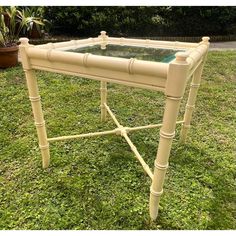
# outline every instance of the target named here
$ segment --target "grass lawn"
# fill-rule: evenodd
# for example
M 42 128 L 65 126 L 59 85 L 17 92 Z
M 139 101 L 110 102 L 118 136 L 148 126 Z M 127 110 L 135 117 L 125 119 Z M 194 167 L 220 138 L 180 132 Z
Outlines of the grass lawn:
M 187 145 L 178 145 L 180 125 L 172 147 L 169 167 L 160 204 L 159 216 L 156 222 L 150 222 L 148 209 L 150 178 L 144 174 L 141 166 L 135 158 L 128 145 L 120 136 L 108 136 L 51 143 L 51 166 L 44 171 L 41 167 L 41 158 L 23 71 L 21 67 L 0 71 L 0 222 L 0 229 L 194 229 L 236 229 L 235 185 L 236 93 L 236 53 L 232 51 L 209 52 L 208 60 L 204 70 L 203 81 L 200 88 Z M 42 72 L 37 72 L 45 117 L 49 137 L 112 129 L 116 127 L 110 118 L 105 124 L 100 123 L 99 98 L 99 82 L 80 78 Z M 133 126 L 161 122 L 164 97 L 161 93 L 140 89 L 136 89 L 119 85 L 109 84 L 108 103 L 123 125 Z M 132 132 L 131 138 L 145 160 L 152 169 L 159 138 L 159 129 Z M 183 118 L 184 104 L 182 104 L 179 119 Z

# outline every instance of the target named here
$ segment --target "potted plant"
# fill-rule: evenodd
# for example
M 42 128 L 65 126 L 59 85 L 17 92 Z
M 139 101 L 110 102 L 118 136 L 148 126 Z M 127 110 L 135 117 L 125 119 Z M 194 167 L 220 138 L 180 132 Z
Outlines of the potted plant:
M 46 23 L 48 23 L 50 22 L 43 18 L 44 10 L 44 8 L 42 7 L 38 7 L 33 6 L 29 7 L 23 7 L 21 11 L 19 13 L 21 18 L 26 19 L 28 19 L 28 23 L 22 29 L 22 34 L 32 39 L 41 38 L 42 36 L 42 32 Z
M 13 6 L 12 7 L 6 8 L 0 7 L 0 68 L 6 68 L 15 66 L 18 62 L 18 47 L 17 42 L 18 44 L 19 35 L 22 31 L 23 27 L 27 29 L 32 22 L 34 22 L 37 24 L 41 24 L 43 25 L 44 23 L 37 20 L 34 16 L 30 17 L 31 16 L 25 16 L 24 10 L 20 10 Z

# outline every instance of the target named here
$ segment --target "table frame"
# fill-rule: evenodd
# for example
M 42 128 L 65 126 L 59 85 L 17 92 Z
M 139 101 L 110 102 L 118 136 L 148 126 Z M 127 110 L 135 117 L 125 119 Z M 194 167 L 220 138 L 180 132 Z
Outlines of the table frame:
M 163 192 L 163 187 L 165 175 L 168 167 L 168 163 L 173 139 L 175 135 L 176 124 L 182 124 L 180 137 L 182 143 L 186 142 L 186 139 L 195 105 L 198 89 L 200 85 L 202 72 L 209 46 L 209 37 L 203 37 L 201 43 L 193 43 L 171 42 L 150 40 L 132 39 L 108 37 L 105 31 L 101 31 L 101 35 L 96 38 L 92 38 L 59 43 L 52 43 L 36 46 L 28 44 L 29 40 L 26 38 L 20 38 L 20 53 L 23 67 L 25 74 L 36 127 L 39 141 L 39 147 L 41 151 L 43 168 L 48 168 L 50 159 L 49 146 L 49 142 L 78 138 L 93 137 L 114 134 L 123 136 L 145 171 L 151 179 L 149 210 L 152 221 L 157 218 L 160 198 Z M 106 121 L 108 113 L 118 127 L 116 129 L 100 132 L 48 138 L 43 113 L 37 82 L 35 74 L 35 70 L 41 70 L 80 76 L 101 81 L 101 86 L 100 90 L 101 96 L 101 121 Z M 164 113 L 162 123 L 135 127 L 125 127 L 121 125 L 107 104 L 107 82 L 117 83 L 129 86 L 136 87 L 164 92 L 166 96 Z M 168 63 L 154 62 L 131 59 L 118 58 L 99 56 L 86 53 L 81 53 L 65 52 L 65 50 L 81 47 L 95 45 L 100 44 L 101 49 L 105 49 L 107 44 L 138 46 L 157 48 L 180 49 L 188 49 L 184 52 L 180 52 L 176 53 L 176 59 Z M 137 149 L 130 139 L 127 133 L 137 130 L 152 128 L 160 127 L 160 136 L 157 154 L 154 164 L 154 171 L 153 173 L 141 156 Z M 188 80 L 191 80 L 190 89 L 183 121 L 177 121 L 177 117 L 179 112 L 180 103 L 185 91 Z

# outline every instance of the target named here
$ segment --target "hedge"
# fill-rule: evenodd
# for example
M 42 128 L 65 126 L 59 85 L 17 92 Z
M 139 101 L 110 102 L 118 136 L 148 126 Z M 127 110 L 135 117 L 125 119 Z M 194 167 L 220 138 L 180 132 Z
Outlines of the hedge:
M 226 35 L 235 34 L 236 30 L 236 7 L 225 7 L 221 6 L 211 7 L 176 7 L 159 7 L 161 6 L 136 7 L 114 6 L 116 7 L 98 6 L 51 6 L 44 8 L 44 17 L 48 19 L 51 23 L 51 29 L 49 33 L 54 34 L 61 34 L 73 36 L 95 36 L 99 34 L 100 30 L 105 29 L 112 36 L 141 36 L 145 37 L 174 36 L 190 36 L 213 35 Z

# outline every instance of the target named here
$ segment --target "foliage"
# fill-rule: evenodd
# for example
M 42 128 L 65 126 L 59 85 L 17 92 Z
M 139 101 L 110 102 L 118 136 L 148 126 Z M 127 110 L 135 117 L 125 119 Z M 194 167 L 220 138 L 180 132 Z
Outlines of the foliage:
M 17 43 L 18 39 L 21 32 L 27 30 L 25 31 L 30 30 L 33 24 L 40 25 L 44 25 L 44 24 L 39 18 L 34 16 L 32 12 L 26 9 L 24 9 L 20 10 L 13 6 L 10 7 L 0 8 L 0 47 L 7 47 L 18 44 Z
M 56 33 L 64 33 L 78 35 L 98 35 L 101 29 L 106 29 L 110 35 L 133 35 L 138 33 L 142 35 L 145 34 L 150 34 L 151 31 L 155 30 L 156 25 L 160 23 L 161 19 L 158 15 L 158 10 L 162 9 L 162 7 L 157 8 L 149 7 L 126 7 L 122 6 L 112 7 L 82 7 L 45 7 L 45 16 L 47 16 L 53 26 L 52 30 Z
M 43 30 L 45 26 L 48 26 L 49 21 L 45 19 L 44 20 L 43 14 L 44 16 L 44 7 L 35 7 L 30 6 L 32 7 L 20 7 L 22 8 L 20 12 L 21 17 L 28 19 L 28 22 L 26 26 L 24 28 L 23 26 L 22 33 L 24 35 L 30 35 L 33 29 L 34 25 L 39 33 Z
M 178 7 L 174 7 L 168 8 L 168 11 L 162 11 L 161 16 L 166 20 L 169 27 L 170 33 L 173 35 L 179 35 L 179 33 L 186 36 L 213 35 L 224 35 L 231 34 L 236 32 L 236 28 L 233 29 L 233 27 L 236 27 L 236 7 L 221 7 L 217 6 L 211 7 Z
M 172 147 L 170 162 L 165 182 L 164 191 L 160 204 L 160 212 L 157 222 L 150 222 L 148 212 L 148 204 L 150 181 L 135 158 L 126 142 L 119 136 L 110 136 L 55 143 L 51 143 L 51 166 L 46 170 L 41 169 L 41 159 L 27 90 L 22 67 L 0 71 L 0 111 L 1 115 L 0 134 L 0 229 L 144 229 L 236 229 L 235 210 L 235 126 L 236 82 L 235 51 L 227 52 L 210 52 L 203 74 L 203 80 L 199 92 L 187 145 L 179 145 L 179 127 Z M 52 137 L 115 128 L 110 118 L 105 124 L 100 123 L 99 100 L 99 83 L 75 77 L 43 72 L 37 72 L 48 133 Z M 157 92 L 109 84 L 108 91 L 108 103 L 123 125 L 134 126 L 160 122 L 162 116 L 164 96 Z M 159 129 L 141 131 L 131 134 L 131 138 L 148 164 L 153 168 L 159 134 Z M 182 104 L 179 120 L 183 117 L 184 104 Z M 183 101 L 186 102 L 186 94 Z
M 87 6 L 70 6 L 64 7 L 60 6 L 45 7 L 45 17 L 52 23 L 52 33 L 87 36 L 97 36 L 102 29 L 107 31 L 110 35 L 127 36 L 125 35 L 134 36 L 189 36 L 218 35 L 231 34 L 235 33 L 236 27 L 236 7 L 198 7 L 194 6 L 188 7 L 184 6 L 178 7 L 166 7 L 160 6 L 150 7 L 152 6 L 145 7 L 117 6 L 113 7 L 99 6 L 101 7 Z
M 222 35 L 235 34 L 236 30 L 236 7 L 230 7 L 218 6 L 212 7 L 182 6 L 166 7 L 162 6 L 156 7 L 146 6 L 112 6 L 50 6 L 46 7 L 27 6 L 23 7 L 17 7 L 17 11 L 28 21 L 23 27 L 21 33 L 29 34 L 35 24 L 39 32 L 46 27 L 46 30 L 54 34 L 63 34 L 81 36 L 97 36 L 101 30 L 106 30 L 112 36 L 141 36 L 145 37 L 152 36 L 192 36 L 215 35 Z M 17 15 L 17 21 L 21 20 Z M 17 30 L 17 22 L 15 26 Z
M 16 7 L 11 7 L 7 9 L 4 9 L 2 6 L 0 9 L 0 45 L 1 47 L 5 47 L 10 46 L 16 44 L 16 41 L 19 35 L 19 33 L 22 28 L 24 24 L 24 21 L 20 21 L 18 10 L 17 11 Z M 5 21 L 5 17 L 7 18 Z M 7 23 L 5 22 L 6 20 L 7 22 Z

